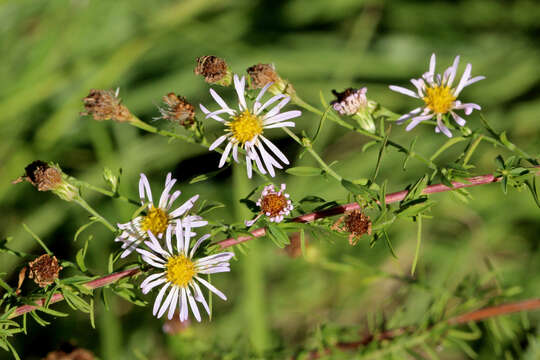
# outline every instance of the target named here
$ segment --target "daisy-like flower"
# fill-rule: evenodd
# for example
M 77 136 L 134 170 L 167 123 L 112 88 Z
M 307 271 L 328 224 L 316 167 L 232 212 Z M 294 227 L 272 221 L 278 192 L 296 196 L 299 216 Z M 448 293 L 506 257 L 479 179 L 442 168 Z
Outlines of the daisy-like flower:
M 161 240 L 169 225 L 175 226 L 176 220 L 182 218 L 185 227 L 188 223 L 190 228 L 205 226 L 208 222 L 196 215 L 188 215 L 188 211 L 192 208 L 199 195 L 195 195 L 176 209 L 171 211 L 171 207 L 182 191 L 176 190 L 171 195 L 171 191 L 176 181 L 169 172 L 166 176 L 165 187 L 160 197 L 157 207 L 154 204 L 149 182 L 145 174 L 140 173 L 139 192 L 141 203 L 143 205 L 147 204 L 147 214 L 143 216 L 139 216 L 126 223 L 117 225 L 122 232 L 114 241 L 121 242 L 123 251 L 121 258 L 125 257 L 135 250 L 143 240 L 147 238 L 148 231 Z
M 161 318 L 168 311 L 168 319 L 172 319 L 175 311 L 178 308 L 180 321 L 187 321 L 190 308 L 197 321 L 201 322 L 201 316 L 196 302 L 200 302 L 210 316 L 210 310 L 201 290 L 199 283 L 222 299 L 227 299 L 223 293 L 199 275 L 226 272 L 230 271 L 229 261 L 235 254 L 231 252 L 224 252 L 196 259 L 194 256 L 201 243 L 210 237 L 210 234 L 202 235 L 190 250 L 191 231 L 189 223 L 183 225 L 181 220 L 177 220 L 175 228 L 176 246 L 176 253 L 173 249 L 172 237 L 173 227 L 169 226 L 166 231 L 165 240 L 166 248 L 161 246 L 158 240 L 152 233 L 148 231 L 149 239 L 145 243 L 151 251 L 139 248 L 137 252 L 141 253 L 143 261 L 160 270 L 160 272 L 150 275 L 141 283 L 142 292 L 146 294 L 155 287 L 162 285 L 153 305 L 153 315 Z M 168 290 L 168 295 L 163 299 Z
M 294 127 L 295 123 L 287 120 L 300 116 L 302 111 L 294 110 L 280 113 L 281 109 L 290 101 L 290 97 L 282 94 L 277 94 L 262 104 L 261 99 L 272 83 L 266 84 L 261 90 L 256 98 L 252 107 L 248 108 L 245 96 L 245 77 L 240 78 L 235 73 L 234 83 L 239 103 L 238 110 L 230 108 L 225 102 L 214 90 L 210 88 L 210 94 L 221 107 L 218 111 L 211 112 L 201 104 L 200 107 L 206 116 L 224 124 L 226 128 L 225 133 L 212 143 L 209 150 L 213 150 L 227 140 L 227 144 L 219 162 L 220 168 L 224 165 L 231 151 L 234 160 L 238 163 L 238 147 L 244 148 L 246 155 L 247 174 L 250 179 L 252 175 L 252 161 L 254 161 L 260 172 L 264 174 L 268 172 L 271 176 L 275 176 L 274 167 L 282 170 L 282 165 L 270 154 L 272 153 L 285 164 L 289 164 L 288 159 L 274 144 L 263 135 L 265 129 L 288 127 Z M 263 113 L 267 108 L 278 100 L 282 100 L 268 112 Z M 219 114 L 225 114 L 229 117 L 226 121 Z
M 250 221 L 245 221 L 245 226 L 252 226 L 263 214 L 267 216 L 271 222 L 279 223 L 283 220 L 285 216 L 289 215 L 294 208 L 290 199 L 289 200 L 290 195 L 285 192 L 286 184 L 281 184 L 280 191 L 276 192 L 273 184 L 265 186 L 260 197 L 256 203 L 256 205 L 260 207 L 261 213 L 254 219 Z
M 456 57 L 453 63 L 442 75 L 435 73 L 436 57 L 433 53 L 430 60 L 429 71 L 423 74 L 421 78 L 417 79 L 411 79 L 412 84 L 416 87 L 417 92 L 398 86 L 391 85 L 390 89 L 408 96 L 420 99 L 424 101 L 424 105 L 413 110 L 399 118 L 397 123 L 402 123 L 407 120 L 411 119 L 411 122 L 407 125 L 406 130 L 409 131 L 421 122 L 436 117 L 437 124 L 435 130 L 437 133 L 442 132 L 449 137 L 453 135 L 443 121 L 447 119 L 443 116 L 449 113 L 459 126 L 464 126 L 466 122 L 464 119 L 454 112 L 454 110 L 464 110 L 465 115 L 470 115 L 473 110 L 480 110 L 481 108 L 478 104 L 472 103 L 463 103 L 457 99 L 462 90 L 467 86 L 484 79 L 484 76 L 471 77 L 472 64 L 467 64 L 464 72 L 457 86 L 452 87 L 456 74 L 459 62 L 459 56 Z

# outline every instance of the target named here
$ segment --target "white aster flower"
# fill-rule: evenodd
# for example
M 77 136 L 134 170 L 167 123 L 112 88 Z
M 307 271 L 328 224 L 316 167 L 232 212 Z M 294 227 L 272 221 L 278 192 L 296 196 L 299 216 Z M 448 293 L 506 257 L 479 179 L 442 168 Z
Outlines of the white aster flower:
M 252 107 L 248 109 L 245 96 L 245 77 L 240 78 L 235 73 L 234 83 L 239 101 L 238 110 L 230 108 L 225 102 L 214 90 L 210 88 L 210 94 L 222 109 L 212 112 L 201 104 L 200 107 L 207 117 L 222 123 L 226 126 L 225 133 L 212 143 L 209 150 L 214 150 L 226 140 L 228 141 L 219 163 L 220 168 L 224 165 L 231 151 L 234 160 L 238 163 L 238 147 L 243 148 L 246 152 L 246 161 L 248 178 L 252 177 L 252 161 L 255 161 L 256 165 L 260 172 L 264 174 L 268 172 L 271 176 L 275 176 L 274 167 L 281 169 L 282 165 L 270 154 L 272 153 L 285 164 L 289 164 L 288 159 L 274 144 L 263 135 L 264 129 L 287 127 L 294 127 L 295 123 L 291 121 L 286 121 L 301 115 L 301 111 L 296 110 L 280 113 L 281 109 L 290 101 L 290 97 L 282 94 L 277 94 L 262 104 L 261 99 L 272 83 L 266 84 L 261 90 L 255 100 Z M 282 100 L 267 112 L 262 112 L 278 100 Z M 228 120 L 223 119 L 220 114 L 228 114 Z
M 281 184 L 280 191 L 276 192 L 273 184 L 265 186 L 256 204 L 261 209 L 261 213 L 254 219 L 250 221 L 245 221 L 245 226 L 252 226 L 263 214 L 267 216 L 271 222 L 279 223 L 283 220 L 285 216 L 289 215 L 294 208 L 290 199 L 289 200 L 290 195 L 285 192 L 286 184 Z
M 190 308 L 197 321 L 201 322 L 201 316 L 196 302 L 200 302 L 210 316 L 210 310 L 201 290 L 199 283 L 225 301 L 227 296 L 199 275 L 231 271 L 229 261 L 235 254 L 231 252 L 224 252 L 196 259 L 194 257 L 195 253 L 203 241 L 209 238 L 210 234 L 205 235 L 198 239 L 190 251 L 191 230 L 189 224 L 183 224 L 178 219 L 175 227 L 176 247 L 176 252 L 173 251 L 172 237 L 173 227 L 169 226 L 166 231 L 165 242 L 166 248 L 161 246 L 157 238 L 149 231 L 149 239 L 143 243 L 152 251 L 137 249 L 146 263 L 160 270 L 160 272 L 150 275 L 140 284 L 142 291 L 145 295 L 155 287 L 162 285 L 153 305 L 153 315 L 159 318 L 168 311 L 168 319 L 172 319 L 174 312 L 178 308 L 180 321 L 187 321 Z M 168 295 L 163 299 L 168 290 Z
M 127 256 L 136 249 L 141 242 L 147 237 L 147 233 L 150 232 L 161 239 L 169 224 L 175 225 L 177 219 L 182 218 L 185 227 L 188 223 L 191 228 L 205 226 L 208 222 L 204 220 L 199 216 L 186 214 L 193 206 L 199 195 L 195 195 L 176 209 L 171 211 L 171 207 L 182 192 L 178 190 L 170 193 L 176 181 L 169 172 L 166 176 L 165 187 L 160 197 L 157 207 L 154 204 L 149 182 L 145 174 L 140 173 L 139 192 L 141 203 L 148 206 L 146 215 L 139 216 L 126 223 L 117 225 L 122 232 L 114 241 L 122 242 L 122 248 L 124 251 L 121 255 L 122 259 Z
M 459 56 L 456 57 L 453 63 L 442 75 L 435 73 L 436 57 L 433 53 L 430 60 L 429 71 L 423 74 L 421 78 L 417 79 L 411 79 L 412 84 L 416 87 L 417 92 L 398 86 L 391 85 L 390 89 L 408 96 L 420 99 L 424 101 L 424 105 L 413 110 L 399 118 L 397 122 L 402 123 L 407 120 L 411 119 L 411 122 L 407 125 L 406 130 L 409 131 L 421 122 L 436 117 L 437 125 L 435 129 L 436 132 L 443 132 L 447 137 L 452 137 L 452 134 L 448 128 L 443 122 L 443 115 L 450 113 L 455 122 L 460 126 L 464 126 L 466 122 L 464 119 L 454 112 L 454 110 L 464 110 L 465 115 L 470 115 L 473 110 L 480 110 L 481 108 L 478 104 L 472 103 L 462 103 L 457 99 L 462 90 L 466 87 L 478 81 L 485 79 L 484 75 L 471 78 L 471 64 L 467 64 L 464 72 L 457 86 L 453 88 L 452 86 L 455 78 L 459 62 Z

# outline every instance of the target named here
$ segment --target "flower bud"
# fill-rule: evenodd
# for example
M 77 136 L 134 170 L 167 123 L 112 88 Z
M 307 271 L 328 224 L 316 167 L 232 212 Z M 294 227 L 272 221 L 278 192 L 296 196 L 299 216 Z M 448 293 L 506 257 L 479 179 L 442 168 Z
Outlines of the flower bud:
M 202 75 L 207 83 L 220 85 L 225 86 L 229 86 L 232 81 L 232 73 L 229 68 L 226 62 L 222 59 L 218 57 L 209 55 L 196 58 L 197 64 L 193 72 L 198 75 Z
M 247 71 L 251 79 L 251 88 L 261 88 L 270 83 L 274 83 L 269 89 L 270 92 L 275 95 L 280 94 L 285 94 L 290 96 L 294 98 L 296 96 L 296 92 L 291 84 L 287 81 L 282 79 L 276 71 L 274 64 L 263 64 L 259 63 L 248 68 Z
M 191 127 L 195 122 L 195 110 L 194 106 L 187 102 L 185 98 L 178 96 L 172 92 L 163 97 L 163 101 L 165 105 L 165 107 L 159 109 L 161 116 L 160 118 L 176 123 L 187 128 Z
M 58 261 L 55 256 L 51 256 L 45 253 L 28 264 L 29 270 L 29 278 L 34 280 L 35 283 L 41 287 L 45 287 L 53 283 L 58 277 L 59 271 L 63 269 L 58 263 Z
M 102 121 L 111 119 L 118 122 L 128 122 L 132 120 L 133 116 L 125 106 L 121 104 L 121 100 L 118 96 L 119 88 L 114 92 L 111 90 L 102 90 L 92 89 L 87 97 L 83 99 L 85 111 L 80 113 L 82 115 L 91 115 L 95 120 Z

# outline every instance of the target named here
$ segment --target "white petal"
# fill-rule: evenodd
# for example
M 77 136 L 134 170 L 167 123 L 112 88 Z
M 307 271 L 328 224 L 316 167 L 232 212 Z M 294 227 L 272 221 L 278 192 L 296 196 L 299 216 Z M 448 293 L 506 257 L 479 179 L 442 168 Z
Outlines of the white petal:
M 169 210 L 176 199 L 181 195 L 181 191 L 180 190 L 176 190 L 171 196 L 169 199 L 168 203 L 166 207 L 167 210 Z
M 428 114 L 430 115 L 425 115 L 414 117 L 411 122 L 407 125 L 406 130 L 407 131 L 409 131 L 419 124 L 421 122 L 432 118 L 433 116 L 433 114 Z
M 433 53 L 430 59 L 429 72 L 429 73 L 434 74 L 436 65 L 436 58 L 435 53 Z
M 197 282 L 194 281 L 190 283 L 193 287 L 195 291 L 195 300 L 199 301 L 202 304 L 206 311 L 209 316 L 210 314 L 210 309 L 199 286 L 197 283 Z
M 452 111 L 450 112 L 455 121 L 458 125 L 463 126 L 466 124 L 466 121 L 461 117 L 457 114 L 454 112 Z
M 188 255 L 189 250 L 190 246 L 191 230 L 190 223 L 186 224 L 186 228 L 184 234 L 184 247 L 182 252 L 178 252 L 181 253 L 187 257 Z
M 225 120 L 220 117 L 216 115 L 212 115 L 211 118 L 219 122 L 224 123 L 225 123 Z M 199 105 L 202 111 L 206 114 L 211 114 L 211 112 L 203 105 L 201 104 Z
M 220 159 L 219 165 L 218 166 L 219 168 L 223 167 L 227 159 L 232 147 L 232 142 L 229 142 L 225 148 Z
M 187 211 L 193 207 L 195 203 L 199 196 L 200 195 L 195 195 L 178 208 L 169 214 L 170 217 L 175 218 L 182 215 Z
M 287 97 L 287 96 L 283 94 L 279 94 L 274 96 L 268 100 L 259 108 L 257 110 L 255 113 L 255 115 L 257 115 L 261 113 L 265 108 L 272 104 L 276 101 L 283 98 Z
M 466 85 L 469 79 L 472 67 L 471 63 L 467 64 L 464 72 L 462 76 L 458 85 L 454 91 L 454 95 L 456 98 Z
M 168 281 L 160 290 L 155 300 L 153 308 L 153 315 L 155 316 L 157 313 L 160 307 L 162 299 L 166 291 L 170 285 L 170 284 Z
M 165 273 L 160 273 L 156 275 L 159 275 L 164 277 L 162 277 L 152 282 L 150 282 L 146 284 L 141 284 L 142 292 L 143 294 L 147 294 L 149 292 L 155 287 L 162 284 L 167 281 L 167 278 L 164 276 L 162 275 L 165 275 Z
M 446 85 L 450 87 L 451 87 L 456 75 L 458 66 L 459 64 L 460 57 L 458 54 L 454 60 L 454 62 L 451 68 L 452 69 L 449 75 L 449 77 Z
M 239 162 L 238 157 L 238 143 L 235 143 L 232 150 L 232 156 L 234 160 L 234 161 L 238 163 Z
M 250 180 L 252 177 L 252 162 L 248 155 L 247 157 L 246 155 L 246 163 L 247 175 Z
M 185 287 L 191 309 L 197 321 L 199 322 L 201 321 L 201 317 L 198 308 L 189 288 L 190 287 Z
M 265 115 L 265 118 L 269 118 L 274 116 L 278 114 L 283 107 L 291 100 L 290 96 L 285 96 L 280 102 Z
M 237 74 L 235 74 L 234 77 L 234 81 L 235 89 L 237 93 L 239 101 L 239 106 L 242 111 L 246 110 L 247 108 L 245 97 L 245 79 L 244 75 L 240 80 Z
M 163 302 L 161 307 L 157 315 L 157 318 L 161 318 L 171 304 L 175 293 L 177 294 L 178 288 L 179 287 L 173 286 L 166 298 Z
M 210 94 L 219 105 L 222 109 L 231 110 L 232 110 L 221 97 L 214 89 L 210 88 Z
M 420 113 L 423 108 L 424 107 L 419 107 L 412 110 L 408 113 L 403 115 L 397 120 L 397 124 L 401 124 L 407 120 L 411 118 L 415 115 L 419 113 Z
M 186 321 L 188 318 L 188 312 L 187 298 L 186 291 L 184 287 L 182 287 L 181 292 L 180 312 L 180 320 L 182 321 Z
M 227 299 L 225 295 L 211 284 L 202 278 L 197 276 L 194 277 L 212 292 L 222 299 L 226 301 Z
M 253 112 L 256 114 L 258 114 L 258 109 L 259 109 L 261 105 L 260 100 L 270 86 L 273 85 L 273 82 L 269 82 L 262 88 L 255 100 L 253 107 Z
M 419 96 L 417 94 L 410 90 L 402 87 L 400 86 L 391 85 L 389 86 L 390 90 L 401 93 L 408 96 L 415 98 L 419 98 Z
M 195 253 L 195 252 L 203 241 L 207 240 L 211 235 L 210 234 L 206 234 L 199 238 L 199 239 L 195 244 L 191 250 L 190 253 L 189 257 L 192 258 Z
M 260 159 L 259 155 L 256 150 L 256 147 L 254 146 L 249 149 L 249 152 L 247 148 L 246 147 L 246 151 L 248 155 L 253 160 L 254 160 L 259 170 L 262 174 L 266 174 L 267 172 Z
M 182 252 L 183 248 L 183 225 L 181 220 L 179 218 L 176 222 L 175 234 L 177 239 L 177 250 L 180 254 Z
M 139 192 L 141 203 L 142 204 L 146 204 L 145 197 L 149 198 L 148 199 L 148 202 L 152 204 L 153 202 L 152 195 L 149 182 L 145 174 L 141 173 L 140 175 L 139 188 Z M 146 196 L 145 195 L 145 189 L 146 191 Z
M 209 151 L 213 151 L 216 148 L 223 143 L 228 136 L 229 135 L 223 135 L 218 138 L 210 145 L 209 150 Z
M 289 162 L 286 156 L 278 149 L 276 145 L 274 145 L 271 141 L 264 137 L 265 136 L 260 135 L 260 137 L 262 140 L 269 148 L 284 164 L 288 165 L 290 163 Z
M 212 267 L 207 269 L 199 270 L 198 273 L 203 274 L 210 274 L 217 273 L 228 272 L 230 271 L 230 267 L 224 266 L 215 266 L 217 267 Z
M 171 190 L 177 180 L 175 179 L 171 179 L 171 180 L 167 182 L 165 187 L 161 195 L 159 202 L 159 208 L 163 209 L 166 208 L 169 197 L 170 190 Z
M 281 123 L 276 123 L 269 125 L 265 125 L 264 128 L 267 129 L 273 128 L 290 127 L 295 127 L 295 123 L 293 122 L 279 122 Z
M 448 128 L 443 124 L 441 119 L 439 117 L 437 120 L 437 128 L 444 133 L 447 137 L 451 138 L 452 136 L 452 134 Z
M 292 110 L 294 111 L 289 111 L 282 113 L 276 115 L 272 117 L 266 117 L 268 116 L 263 117 L 263 124 L 266 125 L 272 124 L 278 122 L 290 119 L 301 116 L 301 111 L 297 110 Z
M 170 320 L 173 318 L 176 307 L 178 303 L 179 288 L 175 286 L 173 290 L 172 290 L 174 293 L 173 297 L 169 306 L 168 317 L 169 321 Z

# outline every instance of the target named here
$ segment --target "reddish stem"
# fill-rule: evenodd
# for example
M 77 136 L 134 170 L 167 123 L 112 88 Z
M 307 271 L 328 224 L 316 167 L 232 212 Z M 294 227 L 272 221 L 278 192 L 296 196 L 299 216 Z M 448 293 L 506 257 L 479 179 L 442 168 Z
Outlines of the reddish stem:
M 127 277 L 133 276 L 140 273 L 140 269 L 136 268 L 118 272 L 93 280 L 84 284 L 89 289 L 94 289 L 102 287 L 110 284 L 122 278 Z M 24 305 L 17 308 L 9 317 L 9 319 L 17 317 L 26 313 L 34 310 L 45 305 L 46 301 L 46 298 L 42 298 L 35 301 L 35 305 Z M 51 298 L 49 304 L 52 304 L 63 300 L 64 298 L 61 293 L 55 293 Z
M 488 318 L 529 310 L 536 310 L 540 309 L 540 299 L 530 299 L 512 303 L 498 305 L 477 310 L 451 318 L 446 321 L 449 325 L 457 325 L 472 322 L 477 322 Z M 335 347 L 344 351 L 350 351 L 358 349 L 359 347 L 368 345 L 373 341 L 389 340 L 400 335 L 413 332 L 415 328 L 411 326 L 407 326 L 385 331 L 378 334 L 367 334 L 360 340 L 352 342 L 338 342 Z M 309 353 L 309 359 L 318 359 L 321 355 L 320 351 L 315 350 Z M 323 349 L 323 355 L 328 355 L 333 351 L 330 349 Z
M 422 194 L 430 194 L 454 190 L 462 188 L 498 182 L 502 179 L 491 174 L 489 175 L 485 175 L 467 178 L 468 183 L 452 182 L 453 188 L 447 186 L 442 184 L 437 184 L 428 186 L 423 190 Z M 292 219 L 292 221 L 305 223 L 313 221 L 317 219 L 338 215 L 346 212 L 360 208 L 359 203 L 353 202 L 328 209 L 303 215 Z M 240 236 L 237 238 L 231 238 L 223 240 L 217 243 L 220 247 L 222 249 L 266 235 L 266 228 L 258 228 L 258 229 L 251 231 L 252 236 Z M 388 204 L 397 202 L 403 200 L 408 193 L 407 190 L 397 192 L 386 195 L 386 203 Z

